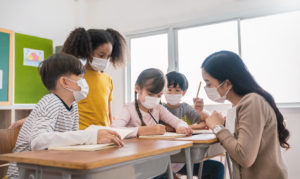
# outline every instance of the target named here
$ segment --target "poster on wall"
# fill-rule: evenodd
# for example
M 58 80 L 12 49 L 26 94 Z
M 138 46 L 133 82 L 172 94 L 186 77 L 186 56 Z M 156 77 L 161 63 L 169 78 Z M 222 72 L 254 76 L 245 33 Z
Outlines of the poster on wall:
M 27 48 L 23 48 L 23 53 L 24 57 L 23 62 L 24 66 L 31 66 L 38 67 L 40 63 L 44 60 L 44 52 L 43 50 L 39 50 Z

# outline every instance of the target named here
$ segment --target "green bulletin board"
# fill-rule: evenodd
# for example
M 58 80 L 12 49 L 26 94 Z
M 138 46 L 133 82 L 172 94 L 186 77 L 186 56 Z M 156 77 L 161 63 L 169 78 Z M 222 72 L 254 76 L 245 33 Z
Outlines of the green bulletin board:
M 23 58 L 24 60 L 23 49 L 26 48 L 44 51 L 44 59 L 45 59 L 53 54 L 53 44 L 52 40 L 16 33 L 15 34 L 15 83 L 14 100 L 15 104 L 36 104 L 45 94 L 49 93 L 47 89 L 44 86 L 42 82 L 38 71 L 38 67 L 24 65 Z
M 8 83 L 9 65 L 9 34 L 1 32 L 0 33 L 0 67 L 2 80 L 2 84 L 0 84 L 0 86 L 3 86 L 0 89 L 0 101 L 8 101 Z
M 13 32 L 9 30 L 4 29 L 0 29 L 0 79 L 0 104 L 3 105 L 9 105 L 11 104 L 12 82 L 12 46 Z

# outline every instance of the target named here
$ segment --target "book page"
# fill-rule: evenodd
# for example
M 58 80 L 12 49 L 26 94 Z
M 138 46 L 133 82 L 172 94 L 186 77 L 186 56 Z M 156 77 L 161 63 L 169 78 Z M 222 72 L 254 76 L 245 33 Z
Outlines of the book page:
M 93 151 L 109 148 L 115 147 L 117 146 L 112 143 L 107 143 L 109 144 L 103 144 L 87 145 L 76 145 L 72 146 L 56 147 L 49 147 L 48 150 L 62 150 L 66 151 L 64 150 L 77 151 Z
M 117 132 L 120 136 L 122 140 L 126 138 L 126 136 L 128 136 L 132 131 L 133 133 L 133 129 L 127 128 L 114 128 L 102 126 L 92 125 L 90 126 L 86 129 L 84 130 L 93 130 L 106 129 L 111 130 Z
M 139 138 L 175 138 L 184 137 L 187 135 L 183 134 L 179 134 L 172 132 L 165 132 L 165 134 L 161 135 L 153 135 L 139 136 Z
M 193 134 L 213 134 L 212 130 L 193 130 Z

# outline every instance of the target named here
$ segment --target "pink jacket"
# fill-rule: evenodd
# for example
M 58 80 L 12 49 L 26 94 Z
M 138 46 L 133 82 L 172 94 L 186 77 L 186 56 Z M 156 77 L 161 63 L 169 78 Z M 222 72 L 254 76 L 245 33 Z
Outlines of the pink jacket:
M 133 102 L 126 104 L 123 108 L 121 112 L 115 120 L 113 120 L 111 127 L 117 128 L 124 127 L 129 127 L 134 129 L 132 133 L 127 136 L 128 138 L 137 136 L 138 129 L 142 124 L 140 119 L 136 110 L 135 104 L 136 103 Z M 152 112 L 151 112 L 153 116 L 157 121 L 158 122 L 161 120 L 168 124 L 174 128 L 176 129 L 180 127 L 188 127 L 187 123 L 181 120 L 168 111 L 166 108 L 159 104 L 154 108 L 153 108 Z M 140 109 L 143 119 L 144 123 L 148 126 L 153 125 L 157 124 L 156 123 L 150 115 L 150 114 L 141 110 Z

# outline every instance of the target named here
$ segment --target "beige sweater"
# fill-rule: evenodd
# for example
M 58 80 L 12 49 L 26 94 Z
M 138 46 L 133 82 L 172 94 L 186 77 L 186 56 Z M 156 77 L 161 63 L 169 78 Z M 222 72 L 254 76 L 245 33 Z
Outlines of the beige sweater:
M 250 93 L 243 97 L 236 107 L 236 119 L 234 136 L 226 129 L 221 130 L 217 135 L 220 142 L 230 155 L 234 162 L 238 164 L 240 171 L 240 178 L 245 179 L 287 179 L 288 177 L 286 169 L 282 159 L 277 127 L 277 122 L 275 112 L 263 97 L 255 93 Z

